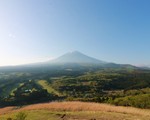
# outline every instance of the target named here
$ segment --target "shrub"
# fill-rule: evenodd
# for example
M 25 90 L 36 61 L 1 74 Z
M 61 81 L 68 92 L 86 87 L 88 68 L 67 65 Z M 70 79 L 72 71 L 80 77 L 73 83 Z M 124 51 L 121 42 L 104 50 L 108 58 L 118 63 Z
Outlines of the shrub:
M 116 105 L 125 106 L 131 106 L 141 108 L 150 108 L 150 95 L 148 94 L 141 94 L 143 95 L 129 96 L 128 96 L 120 98 L 116 98 L 112 103 Z
M 12 118 L 7 118 L 7 120 L 12 120 Z
M 16 119 L 14 120 L 25 120 L 27 116 L 27 114 L 23 112 L 19 112 L 16 116 Z

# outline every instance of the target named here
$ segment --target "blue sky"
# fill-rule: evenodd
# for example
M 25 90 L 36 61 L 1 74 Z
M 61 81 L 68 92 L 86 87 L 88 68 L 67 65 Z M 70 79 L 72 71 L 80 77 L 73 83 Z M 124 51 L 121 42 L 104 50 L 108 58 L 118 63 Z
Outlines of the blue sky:
M 0 66 L 9 65 L 29 63 L 48 60 L 59 56 L 67 52 L 77 50 L 90 56 L 106 61 L 110 62 L 123 63 L 127 63 L 137 65 L 150 64 L 150 57 L 149 53 L 150 41 L 150 1 L 146 0 L 1 0 L 0 3 Z

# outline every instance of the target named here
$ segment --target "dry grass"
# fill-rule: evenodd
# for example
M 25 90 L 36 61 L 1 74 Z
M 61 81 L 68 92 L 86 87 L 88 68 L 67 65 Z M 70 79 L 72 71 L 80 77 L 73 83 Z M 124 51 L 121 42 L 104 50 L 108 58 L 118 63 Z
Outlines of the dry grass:
M 0 114 L 3 114 L 7 112 L 7 113 L 10 112 L 22 111 L 27 110 L 27 111 L 30 110 L 48 110 L 55 111 L 53 110 L 58 111 L 94 111 L 92 112 L 96 111 L 111 112 L 127 114 L 141 115 L 144 116 L 150 116 L 150 110 L 134 108 L 130 107 L 124 107 L 116 106 L 105 104 L 94 103 L 84 102 L 52 102 L 50 103 L 46 103 L 30 105 L 17 109 L 12 108 L 14 107 L 9 107 L 0 109 Z
M 7 114 L 5 113 L 11 112 L 14 107 L 7 107 L 3 108 L 0 108 L 0 115 L 3 114 Z
M 53 103 L 48 103 L 40 104 L 30 105 L 22 108 L 19 110 L 37 110 L 44 109 L 60 111 L 96 111 L 113 112 L 123 113 L 132 114 L 145 115 L 149 115 L 150 117 L 150 110 L 140 109 L 136 108 L 128 107 L 115 106 L 106 104 L 93 103 L 83 102 L 51 102 Z

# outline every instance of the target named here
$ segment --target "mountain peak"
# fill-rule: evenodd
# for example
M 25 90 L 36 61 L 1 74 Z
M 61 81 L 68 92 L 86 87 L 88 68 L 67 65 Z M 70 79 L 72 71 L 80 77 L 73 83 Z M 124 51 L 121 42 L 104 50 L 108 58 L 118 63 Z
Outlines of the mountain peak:
M 86 55 L 78 51 L 71 51 L 73 52 L 69 52 L 65 54 L 64 55 L 81 55 L 86 56 Z M 62 56 L 63 56 L 63 55 L 62 55 Z
M 52 61 L 52 62 L 57 63 L 87 63 L 98 64 L 102 63 L 101 64 L 106 62 L 93 58 L 88 56 L 78 51 L 71 51 L 73 52 L 69 52 L 59 57 Z
M 84 54 L 78 51 L 72 51 L 65 54 Z

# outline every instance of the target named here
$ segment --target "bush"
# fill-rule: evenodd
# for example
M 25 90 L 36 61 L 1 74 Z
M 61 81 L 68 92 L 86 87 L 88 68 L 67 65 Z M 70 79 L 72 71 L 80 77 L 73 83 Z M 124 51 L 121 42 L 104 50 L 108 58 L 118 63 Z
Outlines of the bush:
M 16 119 L 14 120 L 25 120 L 27 116 L 27 114 L 23 112 L 19 112 L 16 116 Z
M 129 96 L 120 98 L 116 98 L 112 103 L 116 105 L 123 106 L 131 106 L 141 108 L 146 108 L 150 109 L 150 95 L 148 94 L 143 94 L 143 95 Z
M 7 118 L 7 120 L 12 120 L 12 118 Z

